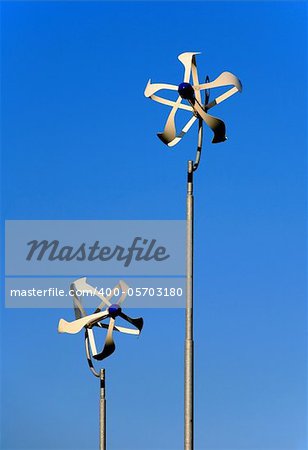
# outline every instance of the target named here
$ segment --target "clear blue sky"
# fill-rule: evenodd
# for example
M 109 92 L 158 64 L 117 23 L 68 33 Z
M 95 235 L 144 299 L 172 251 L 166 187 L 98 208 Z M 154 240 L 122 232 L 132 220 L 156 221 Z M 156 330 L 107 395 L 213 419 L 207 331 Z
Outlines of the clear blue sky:
M 187 2 L 2 3 L 2 81 L 3 219 L 181 219 L 185 217 L 185 169 L 195 144 L 195 128 L 175 149 L 167 149 L 154 135 L 162 129 L 168 109 L 143 97 L 143 91 L 149 77 L 154 81 L 179 82 L 182 69 L 176 55 L 184 51 L 201 51 L 199 70 L 213 79 L 226 69 L 241 77 L 245 90 L 212 112 L 227 121 L 228 142 L 210 146 L 210 133 L 206 134 L 203 161 L 196 177 L 196 299 L 195 322 L 196 354 L 196 450 L 306 450 L 306 306 L 305 302 L 306 136 L 305 100 L 306 82 L 306 5 L 301 2 L 241 2 Z M 63 310 L 2 310 L 2 399 L 2 450 L 97 449 L 97 418 L 98 384 L 89 372 L 84 359 L 82 337 L 56 335 L 57 321 Z M 108 395 L 108 441 L 110 450 L 179 450 L 182 444 L 184 310 L 142 310 L 146 323 L 141 339 L 119 339 L 117 353 L 106 362 Z

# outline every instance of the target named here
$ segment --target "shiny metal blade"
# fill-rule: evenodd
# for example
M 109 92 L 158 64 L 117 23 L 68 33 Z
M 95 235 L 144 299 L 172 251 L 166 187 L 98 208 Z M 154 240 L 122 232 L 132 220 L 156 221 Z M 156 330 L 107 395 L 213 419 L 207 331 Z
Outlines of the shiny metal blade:
M 196 102 L 194 106 L 195 109 L 198 114 L 211 129 L 213 131 L 214 135 L 212 142 L 213 143 L 218 143 L 223 142 L 227 139 L 226 134 L 226 129 L 225 125 L 223 121 L 206 113 L 201 106 Z
M 145 97 L 150 97 L 158 91 L 164 89 L 172 90 L 176 91 L 178 90 L 178 86 L 172 84 L 162 83 L 151 83 L 151 80 L 149 80 L 145 89 L 144 93 Z
M 184 82 L 189 83 L 190 79 L 191 72 L 192 60 L 194 55 L 201 54 L 198 52 L 187 52 L 180 54 L 178 57 L 179 61 L 183 64 L 185 69 L 184 76 Z
M 132 318 L 125 314 L 126 313 L 121 312 L 119 315 L 119 317 L 120 317 L 127 321 L 136 327 L 141 333 L 143 326 L 144 323 L 143 318 Z
M 175 115 L 182 100 L 183 99 L 179 96 L 168 117 L 165 126 L 164 130 L 162 133 L 158 133 L 157 136 L 166 144 L 167 144 L 173 140 L 176 136 L 175 117 Z
M 112 354 L 115 350 L 115 344 L 113 338 L 113 332 L 115 321 L 112 317 L 110 320 L 107 333 L 105 342 L 104 347 L 102 352 L 97 354 L 98 355 L 93 355 L 93 358 L 97 360 L 102 360 L 106 358 Z
M 70 322 L 67 321 L 63 319 L 60 319 L 58 326 L 58 332 L 60 333 L 64 333 L 75 334 L 82 330 L 83 327 L 91 325 L 92 327 L 96 322 L 100 321 L 110 315 L 109 314 L 108 311 L 104 311 L 96 313 L 95 313 Z

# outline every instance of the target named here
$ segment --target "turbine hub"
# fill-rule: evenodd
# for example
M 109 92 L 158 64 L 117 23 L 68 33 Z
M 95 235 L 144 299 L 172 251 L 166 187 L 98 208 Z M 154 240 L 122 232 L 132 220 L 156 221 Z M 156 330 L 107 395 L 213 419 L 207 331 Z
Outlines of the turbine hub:
M 117 317 L 121 312 L 122 311 L 121 307 L 117 304 L 112 304 L 108 309 L 108 311 L 109 315 L 113 318 Z
M 178 92 L 180 96 L 184 99 L 194 102 L 195 98 L 195 95 L 194 90 L 191 84 L 186 82 L 182 82 L 178 87 Z

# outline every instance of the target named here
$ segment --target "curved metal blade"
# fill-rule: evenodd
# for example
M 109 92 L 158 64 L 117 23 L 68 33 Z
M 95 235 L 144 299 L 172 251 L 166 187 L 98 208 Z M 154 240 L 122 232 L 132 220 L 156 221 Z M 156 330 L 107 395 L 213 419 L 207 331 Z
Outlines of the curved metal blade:
M 153 100 L 159 103 L 169 106 L 173 107 L 174 106 L 176 102 L 172 100 L 162 98 L 162 97 L 156 95 L 152 95 L 151 98 Z M 193 112 L 193 108 L 189 105 L 188 105 L 181 103 L 179 105 L 178 103 L 178 108 L 181 109 L 188 111 Z
M 76 289 L 76 290 L 83 291 L 90 291 L 92 292 L 94 288 L 90 285 L 87 283 L 87 279 L 85 276 L 74 281 L 74 283 L 73 283 Z
M 114 330 L 115 331 L 125 333 L 127 334 L 138 335 L 140 334 L 140 331 L 138 329 L 134 329 L 120 326 L 116 324 L 115 323 Z M 103 328 L 108 328 L 108 325 L 103 323 L 98 323 L 94 325 Z
M 127 334 L 135 335 L 139 335 L 140 333 L 141 332 L 137 329 L 135 329 L 119 326 L 117 324 L 114 328 L 114 330 Z
M 206 106 L 206 110 L 207 110 L 227 99 L 236 93 L 242 91 L 242 85 L 240 81 L 236 76 L 229 72 L 224 72 L 218 77 L 214 81 L 202 84 L 198 86 L 194 86 L 195 91 L 214 88 L 219 87 L 228 86 L 232 85 L 233 87 L 225 92 L 225 93 L 217 97 Z
M 151 83 L 151 79 L 149 79 L 145 89 L 144 94 L 146 97 L 150 97 L 158 91 L 164 89 L 173 90 L 177 91 L 178 90 L 178 86 L 172 84 L 162 83 Z
M 143 318 L 135 318 L 135 319 L 128 316 L 124 313 L 122 311 L 119 315 L 119 317 L 120 317 L 127 321 L 136 327 L 139 331 L 139 334 L 142 330 L 143 326 L 144 323 Z
M 128 290 L 129 286 L 122 280 L 120 280 L 119 283 L 119 285 L 122 291 L 122 294 L 117 303 L 119 305 L 121 305 L 124 301 L 127 295 Z
M 93 355 L 93 358 L 97 360 L 102 360 L 106 358 L 112 354 L 115 350 L 115 344 L 113 338 L 113 330 L 115 322 L 114 318 L 110 318 L 107 334 L 103 350 L 102 352 L 96 355 Z
M 74 295 L 73 296 L 73 305 L 76 319 L 79 319 L 86 316 L 87 315 L 84 309 L 81 301 L 77 295 L 77 291 L 74 281 L 70 286 L 70 290 L 73 291 Z
M 198 86 L 193 86 L 197 89 L 201 90 L 205 89 L 209 89 L 217 87 L 221 87 L 231 85 L 237 88 L 237 91 L 241 92 L 242 90 L 242 85 L 239 79 L 233 74 L 230 72 L 226 71 L 222 73 L 216 78 L 216 79 L 210 82 L 201 84 Z
M 201 53 L 199 52 L 187 52 L 180 54 L 178 57 L 179 61 L 184 65 L 185 70 L 184 75 L 184 80 L 182 81 L 189 83 L 190 79 L 191 69 L 193 56 Z
M 111 306 L 111 302 L 110 301 L 111 299 L 115 294 L 116 289 L 120 289 L 118 288 L 121 287 L 121 282 L 119 282 L 111 291 L 110 295 L 105 298 L 100 292 L 96 292 L 96 294 L 100 299 L 101 297 L 102 301 L 95 311 L 95 312 L 99 312 L 104 306 L 104 304 Z
M 93 374 L 97 377 L 99 377 L 99 373 L 96 371 L 91 358 L 90 344 L 89 335 L 88 331 L 91 331 L 86 328 L 85 333 L 85 348 L 87 361 L 90 369 Z
M 81 277 L 83 278 L 80 278 L 74 282 L 75 285 L 77 290 L 85 292 L 90 292 L 91 296 L 97 296 L 102 302 L 99 308 L 97 308 L 95 312 L 99 312 L 103 307 L 105 305 L 110 306 L 111 304 L 108 299 L 103 296 L 96 288 L 91 285 L 87 283 L 87 281 L 86 277 Z
M 173 140 L 176 136 L 175 117 L 175 115 L 178 109 L 181 102 L 182 98 L 179 96 L 172 109 L 167 119 L 164 130 L 162 133 L 158 133 L 157 136 L 166 144 L 167 144 Z
M 192 60 L 191 70 L 192 74 L 193 85 L 199 85 L 199 82 L 197 68 L 195 55 L 193 55 Z M 200 90 L 195 90 L 195 97 L 200 104 L 201 104 L 201 95 Z
M 100 312 L 105 305 L 107 306 L 111 306 L 111 301 L 110 303 L 111 298 L 115 295 L 115 290 L 121 288 L 122 292 L 125 288 L 129 288 L 128 287 L 125 282 L 121 281 L 111 290 L 110 294 L 106 297 L 98 290 L 94 287 L 87 283 L 86 278 L 86 276 L 75 281 L 74 283 L 77 289 L 77 290 L 90 292 L 92 296 L 97 296 L 101 301 L 100 305 L 96 308 L 95 313 L 96 313 Z M 124 289 L 120 286 L 122 282 L 123 287 Z
M 89 315 L 73 321 L 69 322 L 63 319 L 60 319 L 58 326 L 58 332 L 61 333 L 77 334 L 83 327 L 91 325 L 91 326 L 97 322 L 109 316 L 109 315 L 108 311 L 103 311 L 93 314 Z
M 95 338 L 92 326 L 91 328 L 86 327 L 86 330 L 88 335 L 91 351 L 93 356 L 94 355 L 98 353 L 97 350 L 96 345 Z
M 186 124 L 173 140 L 167 144 L 170 147 L 172 147 L 176 145 L 181 140 L 191 127 L 193 124 L 197 119 L 197 117 L 196 116 L 192 116 L 192 117 Z
M 198 102 L 195 102 L 194 108 L 198 114 L 211 129 L 213 131 L 214 135 L 212 142 L 213 143 L 218 143 L 223 142 L 227 139 L 226 134 L 226 129 L 225 125 L 223 121 L 206 113 Z

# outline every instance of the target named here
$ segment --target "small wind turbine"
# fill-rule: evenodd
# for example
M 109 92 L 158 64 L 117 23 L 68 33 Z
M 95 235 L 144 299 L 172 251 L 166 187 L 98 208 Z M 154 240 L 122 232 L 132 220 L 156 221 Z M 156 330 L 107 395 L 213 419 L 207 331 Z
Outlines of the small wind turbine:
M 242 90 L 241 82 L 236 76 L 229 72 L 224 72 L 211 82 L 207 75 L 205 83 L 200 84 L 196 64 L 196 52 L 184 52 L 177 57 L 184 66 L 184 79 L 179 85 L 162 83 L 153 83 L 149 80 L 143 94 L 155 101 L 171 107 L 163 132 L 157 134 L 163 143 L 171 147 L 179 143 L 197 119 L 198 123 L 198 141 L 195 161 L 188 160 L 186 215 L 187 223 L 186 256 L 186 291 L 185 354 L 184 358 L 185 364 L 184 395 L 184 450 L 193 450 L 194 444 L 194 419 L 193 415 L 194 401 L 194 388 L 193 323 L 193 250 L 194 216 L 193 187 L 193 173 L 199 166 L 202 148 L 203 128 L 204 122 L 210 128 L 213 134 L 212 143 L 224 142 L 227 138 L 225 125 L 222 120 L 212 116 L 208 113 L 210 109 Z M 176 129 L 175 115 L 179 109 L 190 113 L 190 118 L 179 133 Z M 155 95 L 160 90 L 178 91 L 178 96 L 176 100 L 171 100 Z M 230 86 L 228 90 L 209 102 L 211 88 Z M 201 94 L 204 90 L 204 96 L 203 101 Z
M 106 450 L 106 409 L 105 386 L 105 369 L 101 369 L 98 373 L 93 363 L 92 358 L 99 361 L 103 360 L 111 355 L 115 350 L 115 344 L 113 338 L 113 331 L 128 334 L 139 335 L 143 327 L 143 318 L 132 318 L 125 314 L 122 309 L 122 305 L 126 297 L 128 290 L 128 286 L 124 281 L 120 281 L 111 291 L 109 296 L 105 297 L 102 293 L 88 283 L 85 276 L 73 282 L 70 288 L 73 295 L 73 299 L 75 314 L 75 320 L 69 322 L 64 319 L 60 319 L 58 326 L 58 333 L 76 334 L 83 329 L 85 330 L 85 347 L 87 360 L 90 370 L 95 376 L 100 378 L 100 450 Z M 101 302 L 92 314 L 87 315 L 80 298 L 83 295 L 97 296 Z M 98 352 L 93 329 L 95 328 L 107 329 L 105 342 L 102 350 Z M 118 317 L 133 325 L 134 328 L 117 325 Z M 110 300 L 121 290 L 121 295 L 117 302 L 113 303 Z M 103 322 L 109 319 L 108 325 Z

